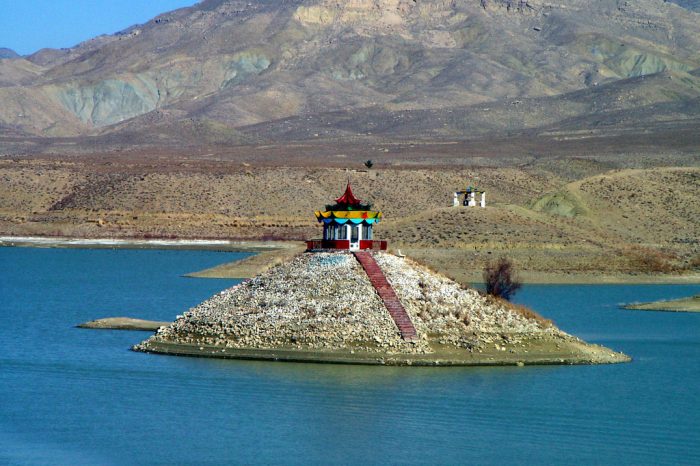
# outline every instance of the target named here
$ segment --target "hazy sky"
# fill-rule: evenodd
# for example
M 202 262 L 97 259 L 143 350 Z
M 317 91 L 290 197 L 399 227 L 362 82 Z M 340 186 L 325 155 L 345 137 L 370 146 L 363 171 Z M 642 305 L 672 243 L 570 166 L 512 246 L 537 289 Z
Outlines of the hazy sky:
M 57 48 L 70 47 L 98 35 L 114 33 L 134 24 L 143 23 L 161 13 L 197 3 L 197 0 L 0 0 L 0 48 L 5 47 L 10 48 L 22 55 L 29 54 L 45 47 Z

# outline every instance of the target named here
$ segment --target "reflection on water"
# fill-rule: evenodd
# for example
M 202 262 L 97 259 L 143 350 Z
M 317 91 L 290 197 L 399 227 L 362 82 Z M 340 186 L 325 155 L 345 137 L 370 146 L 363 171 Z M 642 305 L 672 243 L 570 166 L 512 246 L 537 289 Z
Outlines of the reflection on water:
M 181 274 L 235 259 L 233 254 L 198 251 L 61 250 L 0 248 L 0 337 L 7 349 L 0 359 L 0 464 L 52 464 L 399 463 L 543 463 L 700 464 L 699 407 L 700 315 L 621 311 L 617 303 L 679 297 L 700 292 L 699 286 L 528 286 L 516 297 L 552 319 L 565 330 L 632 355 L 634 363 L 613 366 L 462 368 L 377 367 L 178 358 L 130 352 L 128 348 L 148 335 L 143 332 L 81 330 L 72 326 L 83 321 L 119 313 L 147 319 L 167 320 L 235 281 L 180 278 Z

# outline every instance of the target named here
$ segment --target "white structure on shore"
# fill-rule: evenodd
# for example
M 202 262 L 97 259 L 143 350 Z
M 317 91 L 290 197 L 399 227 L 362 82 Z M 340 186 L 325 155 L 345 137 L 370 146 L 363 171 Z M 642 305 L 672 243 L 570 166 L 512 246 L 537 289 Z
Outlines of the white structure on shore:
M 465 190 L 459 191 L 454 192 L 453 203 L 453 207 L 457 207 L 461 205 L 468 207 L 477 207 L 477 200 L 476 198 L 477 194 L 480 194 L 479 206 L 484 209 L 486 205 L 485 195 L 485 191 L 476 188 L 472 186 L 468 186 Z M 463 201 L 460 204 L 459 196 L 464 195 Z

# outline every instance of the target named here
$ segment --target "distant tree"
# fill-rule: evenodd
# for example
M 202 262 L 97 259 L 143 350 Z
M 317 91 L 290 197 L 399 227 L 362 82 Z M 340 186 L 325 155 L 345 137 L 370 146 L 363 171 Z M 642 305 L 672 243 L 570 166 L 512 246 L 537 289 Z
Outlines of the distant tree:
M 504 257 L 502 257 L 494 263 L 488 262 L 483 271 L 483 276 L 486 286 L 486 291 L 488 294 L 508 300 L 520 289 L 522 285 L 515 275 L 515 270 L 512 262 Z
M 368 160 L 363 164 L 369 169 L 371 169 L 373 165 L 373 164 L 372 160 Z

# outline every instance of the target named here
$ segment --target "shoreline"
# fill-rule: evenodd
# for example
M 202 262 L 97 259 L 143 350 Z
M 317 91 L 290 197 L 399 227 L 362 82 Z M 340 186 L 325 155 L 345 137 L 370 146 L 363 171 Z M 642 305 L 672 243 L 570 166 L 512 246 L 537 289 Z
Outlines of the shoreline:
M 514 351 L 504 352 L 505 347 L 500 349 L 485 349 L 478 352 L 471 352 L 454 348 L 449 350 L 442 348 L 428 354 L 420 354 L 331 350 L 320 350 L 283 348 L 233 348 L 214 345 L 167 342 L 150 342 L 132 347 L 133 351 L 162 355 L 224 359 L 249 360 L 307 363 L 362 365 L 411 366 L 448 367 L 497 366 L 566 365 L 615 364 L 631 362 L 632 358 L 622 353 L 614 351 L 600 345 L 586 343 L 574 338 L 569 341 L 556 343 L 551 341 L 528 341 L 528 351 Z
M 110 249 L 172 249 L 195 250 L 219 250 L 243 252 L 256 252 L 269 251 L 288 248 L 290 241 L 262 241 L 202 239 L 169 239 L 101 238 L 48 237 L 42 236 L 0 236 L 0 247 L 30 247 L 63 248 Z
M 548 272 L 519 271 L 518 276 L 524 285 L 569 285 L 700 285 L 700 274 L 696 273 L 684 275 L 668 274 L 659 275 L 639 274 L 627 274 L 562 273 Z M 457 280 L 461 283 L 468 284 L 483 283 L 480 272 L 467 277 L 467 281 Z
M 301 251 L 299 239 L 287 241 L 199 239 L 179 239 L 151 238 L 147 239 L 125 238 L 86 238 L 35 236 L 0 236 L 0 247 L 84 248 L 91 249 L 161 249 L 184 250 L 209 250 L 233 252 L 255 252 L 257 258 L 244 264 L 239 261 L 225 262 L 208 269 L 189 272 L 184 276 L 198 278 L 223 278 L 228 279 L 249 278 L 277 263 L 283 257 L 293 255 L 293 251 Z M 700 273 L 680 275 L 674 274 L 653 275 L 645 274 L 612 274 L 584 272 L 580 273 L 565 273 L 530 271 L 525 270 L 517 272 L 524 284 L 553 285 L 652 285 L 684 284 L 693 285 L 700 284 Z M 463 285 L 482 284 L 481 272 L 476 272 L 458 280 Z
M 501 366 L 610 364 L 630 362 L 633 358 L 595 343 L 588 343 L 568 335 L 564 338 L 552 339 L 539 337 L 526 339 L 520 344 L 505 343 L 501 346 L 485 346 L 476 350 L 453 347 L 432 341 L 430 345 L 433 351 L 428 353 L 377 352 L 349 349 L 302 348 L 284 345 L 270 348 L 238 348 L 200 343 L 167 342 L 150 340 L 132 347 L 133 351 L 164 355 L 228 359 L 333 364 L 407 366 Z M 75 328 L 99 330 L 155 331 L 172 323 L 123 317 L 107 317 L 79 324 Z

